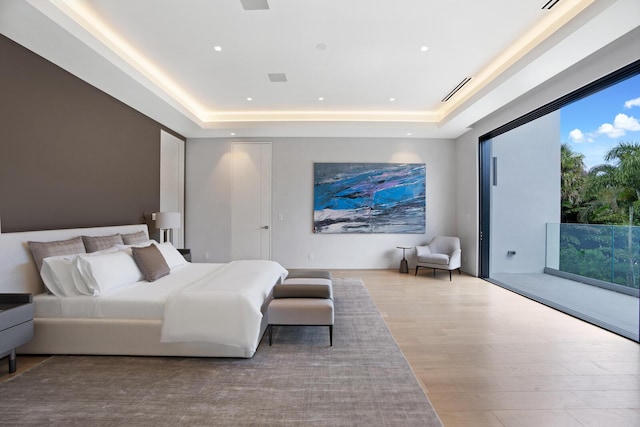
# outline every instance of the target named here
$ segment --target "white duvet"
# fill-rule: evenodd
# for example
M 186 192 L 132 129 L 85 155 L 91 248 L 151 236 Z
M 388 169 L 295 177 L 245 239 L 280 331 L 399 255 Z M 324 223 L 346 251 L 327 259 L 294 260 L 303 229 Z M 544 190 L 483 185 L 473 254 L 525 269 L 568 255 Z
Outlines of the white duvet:
M 279 264 L 272 261 L 254 260 L 250 261 L 234 261 L 224 265 L 202 278 L 168 296 L 165 306 L 161 342 L 202 342 L 219 343 L 244 348 L 253 353 L 256 349 L 259 337 L 262 318 L 261 307 L 276 282 L 285 278 L 288 272 Z
M 112 294 L 100 296 L 89 296 L 85 295 L 66 297 L 44 294 L 35 296 L 35 317 L 48 318 L 93 318 L 163 320 L 161 342 L 194 342 L 217 343 L 244 348 L 251 354 L 256 351 L 262 319 L 261 307 L 275 284 L 287 275 L 287 271 L 277 262 L 255 260 L 251 261 L 235 261 L 225 264 L 189 264 L 175 269 L 168 275 L 152 283 L 144 281 L 134 283 Z

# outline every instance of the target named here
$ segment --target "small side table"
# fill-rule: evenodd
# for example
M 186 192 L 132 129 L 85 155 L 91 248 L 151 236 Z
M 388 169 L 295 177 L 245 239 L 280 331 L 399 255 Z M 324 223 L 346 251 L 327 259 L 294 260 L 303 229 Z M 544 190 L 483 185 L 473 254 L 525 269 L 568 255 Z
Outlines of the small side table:
M 398 249 L 402 249 L 403 251 L 403 256 L 400 265 L 399 269 L 399 273 L 404 273 L 404 274 L 408 273 L 408 263 L 406 259 L 405 252 L 407 249 L 411 249 L 414 247 L 412 246 L 397 246 Z

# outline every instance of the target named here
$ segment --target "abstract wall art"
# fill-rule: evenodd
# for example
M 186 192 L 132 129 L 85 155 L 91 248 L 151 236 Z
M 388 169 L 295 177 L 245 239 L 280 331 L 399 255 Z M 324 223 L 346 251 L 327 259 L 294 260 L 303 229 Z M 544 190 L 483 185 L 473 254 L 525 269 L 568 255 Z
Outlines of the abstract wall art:
M 423 234 L 426 230 L 426 164 L 364 163 L 314 163 L 314 233 L 378 233 Z

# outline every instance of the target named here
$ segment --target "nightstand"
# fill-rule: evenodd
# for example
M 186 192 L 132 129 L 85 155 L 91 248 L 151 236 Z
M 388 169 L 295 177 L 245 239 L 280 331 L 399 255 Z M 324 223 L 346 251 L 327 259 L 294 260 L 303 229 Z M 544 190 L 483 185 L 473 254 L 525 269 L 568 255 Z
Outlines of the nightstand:
M 9 355 L 9 373 L 14 373 L 16 370 L 16 356 L 15 349 L 20 346 L 30 341 L 33 337 L 33 315 L 32 294 L 0 294 L 0 359 Z
M 191 262 L 191 250 L 189 249 L 177 249 L 180 254 L 182 254 L 186 261 Z

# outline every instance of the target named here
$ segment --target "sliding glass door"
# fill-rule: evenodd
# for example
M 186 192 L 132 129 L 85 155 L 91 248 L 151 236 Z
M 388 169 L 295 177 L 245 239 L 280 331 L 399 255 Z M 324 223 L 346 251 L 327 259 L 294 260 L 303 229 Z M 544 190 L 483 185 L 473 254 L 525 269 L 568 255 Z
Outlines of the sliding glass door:
M 640 116 L 640 61 L 635 72 L 612 78 L 612 82 L 588 89 L 588 93 L 574 94 L 518 120 L 481 138 L 480 160 L 481 238 L 481 277 L 543 303 L 637 341 L 640 334 L 640 307 L 638 296 L 640 281 L 640 125 L 636 118 Z

